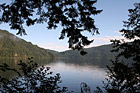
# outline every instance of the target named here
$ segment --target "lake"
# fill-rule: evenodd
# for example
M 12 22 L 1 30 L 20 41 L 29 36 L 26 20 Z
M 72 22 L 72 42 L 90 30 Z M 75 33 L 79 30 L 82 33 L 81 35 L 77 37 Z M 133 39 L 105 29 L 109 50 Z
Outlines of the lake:
M 79 60 L 77 61 L 76 59 L 70 60 L 65 59 L 67 60 L 62 59 L 56 60 L 39 59 L 35 59 L 33 60 L 39 64 L 39 65 L 43 65 L 47 67 L 51 67 L 50 71 L 54 72 L 54 76 L 56 73 L 60 73 L 61 77 L 62 83 L 60 83 L 60 86 L 64 86 L 68 87 L 69 92 L 70 91 L 74 91 L 74 93 L 79 93 L 80 91 L 80 84 L 83 82 L 87 84 L 90 88 L 92 93 L 96 88 L 96 86 L 102 86 L 102 82 L 105 78 L 106 76 L 106 72 L 104 67 L 100 66 L 102 64 L 98 64 L 96 62 L 91 62 L 92 64 L 90 64 Z M 11 59 L 3 58 L 1 59 L 0 60 L 0 64 L 5 63 L 7 63 L 10 67 L 17 68 L 18 68 L 17 64 L 19 63 L 20 58 L 13 58 Z M 1 71 L 0 75 L 6 77 L 11 78 L 16 76 L 16 74 L 12 72 L 9 72 L 6 74 L 2 72 Z M 21 59 L 26 62 L 27 60 L 25 59 Z M 92 63 L 96 63 L 96 64 L 94 64 Z

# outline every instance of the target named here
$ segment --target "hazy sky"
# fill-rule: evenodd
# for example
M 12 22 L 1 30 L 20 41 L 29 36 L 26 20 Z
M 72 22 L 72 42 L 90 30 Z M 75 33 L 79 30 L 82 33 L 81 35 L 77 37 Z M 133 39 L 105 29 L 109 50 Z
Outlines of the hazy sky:
M 94 17 L 95 21 L 95 25 L 99 28 L 100 35 L 91 36 L 91 35 L 86 33 L 86 35 L 90 38 L 88 39 L 93 39 L 94 37 L 94 42 L 89 46 L 88 47 L 101 45 L 105 44 L 109 44 L 110 39 L 118 39 L 122 38 L 121 33 L 120 35 L 119 30 L 123 28 L 123 22 L 121 21 L 124 21 L 128 19 L 128 9 L 133 8 L 134 8 L 133 4 L 137 2 L 138 3 L 140 3 L 140 0 L 98 0 L 98 1 L 95 6 L 98 8 L 96 9 L 103 9 L 103 12 L 99 14 Z M 19 37 L 26 40 L 26 41 L 31 42 L 34 44 L 44 48 L 49 49 L 60 51 L 63 51 L 68 49 L 68 45 L 67 40 L 68 39 L 60 40 L 59 39 L 61 28 L 61 27 L 56 28 L 58 29 L 53 30 L 49 30 L 47 29 L 45 24 L 37 24 L 39 25 L 32 26 L 28 28 L 26 28 L 26 31 L 28 35 L 24 36 L 17 36 Z M 9 26 L 6 24 L 0 24 L 0 29 L 7 30 L 11 33 L 16 34 L 17 31 L 13 30 L 10 30 Z M 0 4 L 3 1 L 7 1 L 5 0 L 0 0 Z

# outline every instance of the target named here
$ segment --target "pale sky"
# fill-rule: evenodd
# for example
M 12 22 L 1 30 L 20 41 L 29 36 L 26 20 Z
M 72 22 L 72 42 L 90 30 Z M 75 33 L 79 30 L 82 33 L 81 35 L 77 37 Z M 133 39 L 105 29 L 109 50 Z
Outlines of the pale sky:
M 87 47 L 97 46 L 106 44 L 110 44 L 110 39 L 121 39 L 123 38 L 119 32 L 119 30 L 123 28 L 123 22 L 121 21 L 126 21 L 128 18 L 128 9 L 134 8 L 133 4 L 137 2 L 138 3 L 140 3 L 140 0 L 98 0 L 98 1 L 95 6 L 98 8 L 96 9 L 103 9 L 103 12 L 99 14 L 94 17 L 95 21 L 95 25 L 99 28 L 100 35 L 96 35 L 92 36 L 92 35 L 86 33 L 86 34 L 89 38 L 90 39 L 94 39 L 94 42 L 89 46 Z M 59 40 L 59 38 L 61 30 L 61 27 L 56 28 L 58 29 L 52 30 L 54 29 L 50 30 L 47 29 L 45 24 L 40 24 L 32 26 L 28 28 L 26 28 L 27 35 L 26 36 L 22 36 L 16 35 L 17 31 L 15 30 L 11 30 L 7 24 L 0 24 L 0 29 L 7 30 L 11 33 L 12 33 L 21 38 L 29 42 L 31 42 L 36 45 L 43 48 L 48 49 L 59 51 L 63 51 L 68 50 L 68 45 L 67 40 L 69 39 Z M 0 0 L 0 3 L 4 1 L 7 1 L 5 0 Z

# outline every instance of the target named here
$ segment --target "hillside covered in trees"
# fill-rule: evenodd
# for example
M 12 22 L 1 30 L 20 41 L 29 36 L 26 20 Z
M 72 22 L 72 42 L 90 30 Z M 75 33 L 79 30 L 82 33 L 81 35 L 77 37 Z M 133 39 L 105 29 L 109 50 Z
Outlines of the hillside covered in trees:
M 112 46 L 114 45 L 109 44 L 107 45 L 105 45 L 94 47 L 84 49 L 87 53 L 87 54 L 83 56 L 78 52 L 80 51 L 74 50 L 70 50 L 59 53 L 58 52 L 58 57 L 61 57 L 59 58 L 66 61 L 64 62 L 72 62 L 80 64 L 86 64 L 84 63 L 91 65 L 89 64 L 94 65 L 99 65 L 104 67 L 105 66 L 110 65 L 112 64 L 110 60 L 114 60 L 118 54 L 119 53 L 121 52 L 115 53 L 117 52 L 112 52 L 110 51 L 114 49 L 113 48 Z M 118 58 L 121 60 L 125 60 L 127 64 L 129 61 L 129 63 L 132 62 L 132 59 L 126 59 L 123 57 Z
M 30 42 L 26 42 L 25 40 L 19 38 L 12 34 L 7 31 L 3 30 L 0 30 L 0 57 L 42 57 L 53 58 L 56 56 L 54 55 L 48 51 L 44 49 L 37 46 L 38 45 L 34 45 Z
M 93 64 L 91 63 L 97 64 L 95 63 L 105 65 L 112 63 L 110 62 L 111 58 L 113 60 L 117 54 L 118 53 L 115 53 L 111 52 L 112 48 L 112 45 L 104 45 L 96 47 L 93 47 L 85 49 L 85 50 L 87 53 L 87 54 L 83 56 L 78 52 L 80 51 L 74 50 L 70 50 L 62 52 L 52 51 L 54 50 L 45 49 L 41 48 L 36 45 L 34 45 L 30 42 L 28 42 L 20 38 L 19 38 L 12 34 L 7 31 L 3 30 L 0 30 L 0 57 L 34 57 L 38 58 L 38 57 L 55 58 L 57 57 L 64 60 L 67 62 L 72 62 L 70 61 L 77 63 L 81 62 L 82 63 Z
M 83 64 L 90 64 L 99 65 L 99 64 L 103 66 L 109 65 L 111 64 L 110 60 L 113 60 L 117 54 L 118 53 L 111 52 L 112 48 L 112 45 L 104 45 L 96 47 L 90 47 L 92 48 L 83 49 L 88 53 L 85 55 L 84 56 L 79 53 L 79 51 L 75 50 L 70 50 L 62 52 L 52 51 L 54 50 L 45 49 L 41 48 L 36 45 L 34 45 L 30 42 L 28 42 L 20 38 L 19 38 L 12 34 L 7 31 L 3 30 L 0 30 L 0 57 L 33 57 L 37 58 L 39 57 L 54 58 L 58 58 L 65 61 L 66 62 L 71 62 Z
M 95 64 L 96 66 L 96 62 L 98 64 L 106 65 L 112 63 L 110 62 L 111 58 L 112 60 L 116 58 L 114 57 L 118 54 L 117 53 L 113 53 L 111 52 L 112 48 L 112 45 L 103 45 L 101 46 L 93 47 L 85 49 L 85 51 L 88 53 L 85 55 L 84 56 L 79 53 L 79 51 L 75 50 L 70 50 L 59 53 L 59 56 L 60 58 L 68 61 L 69 60 L 75 60 L 75 62 L 82 63 L 84 63 L 82 62 L 89 64 L 87 63 L 91 64 Z

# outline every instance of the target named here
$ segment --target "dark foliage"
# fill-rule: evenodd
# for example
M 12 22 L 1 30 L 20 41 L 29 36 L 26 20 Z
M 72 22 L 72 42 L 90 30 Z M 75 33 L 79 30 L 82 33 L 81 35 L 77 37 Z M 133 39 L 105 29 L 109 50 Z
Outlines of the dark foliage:
M 8 4 L 0 4 L 0 12 L 2 15 L 0 18 L 0 23 L 8 23 L 12 30 L 13 29 L 18 30 L 18 34 L 23 35 L 21 34 L 26 34 L 24 27 L 24 25 L 29 26 L 33 25 L 37 23 L 41 24 L 46 23 L 48 29 L 54 29 L 58 27 L 58 25 L 59 23 L 62 27 L 61 35 L 59 39 L 63 39 L 66 37 L 65 36 L 69 38 L 68 42 L 69 44 L 69 48 L 76 49 L 80 50 L 83 46 L 89 45 L 93 40 L 88 40 L 88 38 L 86 36 L 82 35 L 82 32 L 87 31 L 91 33 L 93 34 L 91 35 L 98 34 L 99 34 L 98 29 L 95 25 L 94 22 L 95 24 L 93 17 L 101 12 L 103 10 L 97 10 L 96 7 L 92 6 L 98 1 L 96 0 L 11 0 L 11 3 L 7 5 Z M 81 52 L 81 54 L 86 54 L 82 52 Z
M 81 93 L 91 93 L 90 90 L 90 88 L 86 83 L 82 82 L 80 86 L 81 88 Z
M 32 58 L 29 58 L 29 62 L 25 63 L 21 61 L 20 62 L 18 65 L 20 66 L 20 70 L 13 69 L 11 68 L 6 64 L 4 64 L 0 66 L 0 70 L 5 72 L 11 70 L 9 71 L 14 71 L 18 76 L 12 79 L 2 78 L 4 77 L 0 76 L 0 91 L 3 93 L 8 93 L 6 92 L 11 93 L 63 93 L 68 92 L 66 87 L 64 87 L 62 88 L 57 85 L 60 83 L 61 83 L 60 77 L 61 78 L 59 73 L 54 76 L 53 77 L 52 72 L 49 72 L 50 67 L 43 67 L 45 66 L 38 67 L 38 65 L 37 64 L 33 62 Z
M 127 39 L 134 40 L 130 42 L 126 42 L 123 40 L 112 40 L 114 46 L 114 50 L 113 51 L 117 52 L 121 50 L 121 53 L 117 56 L 115 61 L 112 61 L 113 65 L 112 67 L 108 67 L 108 76 L 107 83 L 104 82 L 105 86 L 105 91 L 106 89 L 109 93 L 115 93 L 116 90 L 116 93 L 133 93 L 140 92 L 140 3 L 136 3 L 134 4 L 135 8 L 133 9 L 129 9 L 129 17 L 128 21 L 124 21 L 124 27 L 127 27 L 123 29 L 119 32 L 122 32 L 125 38 Z M 133 58 L 133 63 L 127 63 L 127 64 L 123 61 L 118 60 L 118 59 L 121 55 L 127 59 Z M 113 92 L 109 92 L 110 91 L 112 91 L 113 89 Z
M 136 3 L 134 4 L 135 8 L 136 9 L 131 9 L 127 10 L 129 11 L 129 17 L 128 21 L 124 21 L 124 26 L 125 28 L 119 31 L 123 33 L 123 36 L 127 39 L 132 40 L 134 41 L 127 43 L 129 42 L 125 42 L 120 40 L 114 40 L 113 42 L 115 50 L 120 50 L 121 48 L 122 52 L 123 53 L 121 53 L 117 56 L 124 56 L 126 58 L 131 58 L 131 56 L 134 60 L 135 61 L 139 63 L 140 61 L 140 3 Z

